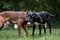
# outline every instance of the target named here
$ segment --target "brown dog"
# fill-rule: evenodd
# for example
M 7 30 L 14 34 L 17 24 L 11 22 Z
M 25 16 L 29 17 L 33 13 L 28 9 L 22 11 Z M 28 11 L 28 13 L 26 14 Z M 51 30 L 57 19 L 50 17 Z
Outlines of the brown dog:
M 12 22 L 17 24 L 18 26 L 18 33 L 20 37 L 21 35 L 21 30 L 22 24 L 23 24 L 24 29 L 28 37 L 29 32 L 28 34 L 27 27 L 27 26 L 28 25 L 22 23 L 24 22 L 26 20 L 27 12 L 21 11 L 16 12 L 14 11 L 3 11 L 5 12 L 0 12 L 0 29 L 2 27 L 5 21 L 12 21 Z

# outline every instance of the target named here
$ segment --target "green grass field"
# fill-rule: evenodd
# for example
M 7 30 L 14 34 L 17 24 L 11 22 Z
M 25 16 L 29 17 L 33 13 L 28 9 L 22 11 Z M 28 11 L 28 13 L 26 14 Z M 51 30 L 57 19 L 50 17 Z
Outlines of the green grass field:
M 18 31 L 14 29 L 8 29 L 10 30 L 3 29 L 5 30 L 0 30 L 0 40 L 60 40 L 60 29 L 52 29 L 52 34 L 50 36 L 49 31 L 47 28 L 47 32 L 45 36 L 43 31 L 42 29 L 42 34 L 43 35 L 39 36 L 39 32 L 38 28 L 36 28 L 35 35 L 33 36 L 31 36 L 32 32 L 32 28 L 31 28 L 27 31 L 29 31 L 30 35 L 29 37 L 26 37 L 26 34 L 24 30 L 23 29 L 21 30 L 22 36 L 20 38 L 18 35 Z

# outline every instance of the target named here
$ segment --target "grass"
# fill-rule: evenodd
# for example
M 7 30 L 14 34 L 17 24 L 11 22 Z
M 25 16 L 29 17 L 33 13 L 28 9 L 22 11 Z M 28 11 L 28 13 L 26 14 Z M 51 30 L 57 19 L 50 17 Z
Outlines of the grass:
M 29 37 L 26 37 L 26 34 L 24 30 L 23 29 L 21 30 L 22 36 L 20 38 L 18 35 L 18 31 L 14 29 L 8 29 L 10 30 L 3 29 L 5 30 L 0 30 L 0 40 L 60 40 L 60 29 L 52 29 L 52 34 L 50 36 L 49 31 L 47 28 L 47 32 L 45 36 L 42 29 L 42 35 L 40 37 L 39 34 L 38 28 L 36 29 L 35 34 L 36 35 L 32 36 L 31 37 L 32 29 L 31 27 L 28 31 L 29 31 L 30 35 Z

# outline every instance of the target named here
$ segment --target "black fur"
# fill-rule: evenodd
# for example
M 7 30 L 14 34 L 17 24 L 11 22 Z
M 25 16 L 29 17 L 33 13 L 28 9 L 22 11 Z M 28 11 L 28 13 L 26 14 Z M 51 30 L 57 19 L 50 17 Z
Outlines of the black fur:
M 46 33 L 46 29 L 44 25 L 41 24 L 45 24 L 47 21 L 47 23 L 49 27 L 50 35 L 51 33 L 51 25 L 50 21 L 51 23 L 51 18 L 54 18 L 55 16 L 51 14 L 47 13 L 49 12 L 45 12 L 41 11 L 43 12 L 33 12 L 32 17 L 31 15 L 30 19 L 33 24 L 33 30 L 32 35 L 34 35 L 34 33 L 36 26 L 35 27 L 34 22 L 36 22 L 40 23 L 39 28 L 39 35 L 41 35 L 41 27 L 43 27 L 44 31 L 45 35 Z

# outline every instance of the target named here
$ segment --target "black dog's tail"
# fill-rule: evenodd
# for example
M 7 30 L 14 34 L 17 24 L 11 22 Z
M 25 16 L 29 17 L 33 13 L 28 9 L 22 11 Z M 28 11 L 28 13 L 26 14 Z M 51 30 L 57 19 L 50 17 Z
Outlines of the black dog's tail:
M 55 18 L 56 16 L 57 15 L 49 14 L 51 18 Z

